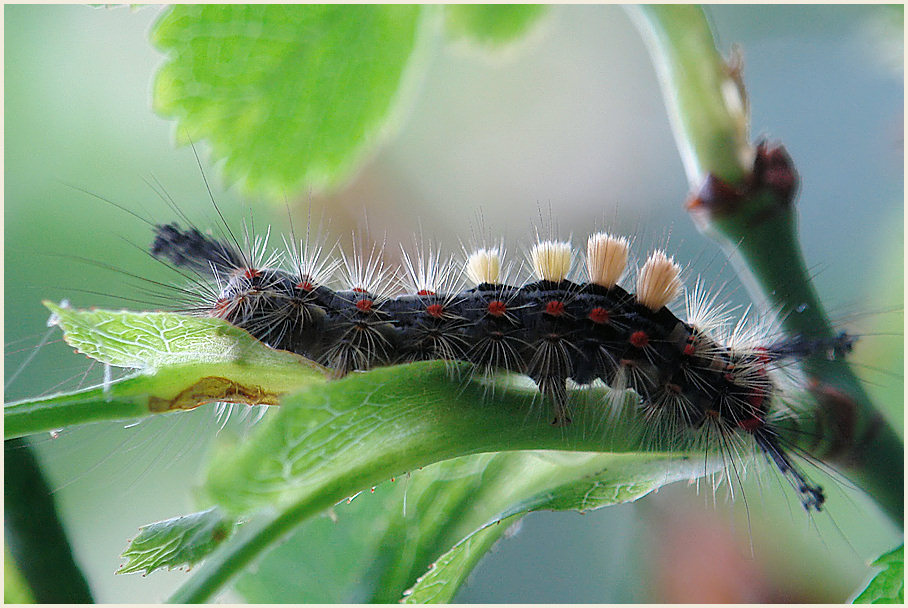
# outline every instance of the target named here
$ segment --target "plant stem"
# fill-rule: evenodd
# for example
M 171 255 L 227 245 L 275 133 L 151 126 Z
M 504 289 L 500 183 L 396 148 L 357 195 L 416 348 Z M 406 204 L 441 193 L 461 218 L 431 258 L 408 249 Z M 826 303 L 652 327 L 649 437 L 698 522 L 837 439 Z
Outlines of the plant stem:
M 29 443 L 22 438 L 4 441 L 4 517 L 5 541 L 16 564 L 27 582 L 31 592 L 38 603 L 93 603 L 91 592 L 83 575 L 73 558 L 72 551 L 56 511 L 52 495 Z
M 793 203 L 798 179 L 791 160 L 781 147 L 751 146 L 748 139 L 746 102 L 738 68 L 729 67 L 719 54 L 702 10 L 696 6 L 662 6 L 639 6 L 629 10 L 652 54 L 692 192 L 697 193 L 687 204 L 699 228 L 714 237 L 728 253 L 755 300 L 767 310 L 783 311 L 782 325 L 788 334 L 833 343 L 836 334 L 812 285 L 797 238 L 797 218 Z M 902 440 L 875 407 L 845 359 L 818 352 L 806 357 L 803 366 L 818 404 L 814 418 L 789 436 L 800 446 L 845 468 L 856 483 L 866 490 L 898 525 L 903 525 L 904 452 Z
M 724 180 L 735 182 L 747 175 L 750 144 L 742 124 L 746 122 L 745 102 L 725 63 L 716 51 L 711 32 L 700 8 L 695 5 L 638 5 L 628 9 L 629 14 L 641 32 L 648 47 L 661 83 L 668 113 L 689 182 L 699 185 L 706 173 L 712 172 Z M 730 107 L 729 102 L 738 97 L 739 108 Z
M 281 538 L 294 530 L 299 523 L 312 516 L 327 509 L 347 495 L 343 490 L 339 493 L 329 488 L 323 488 L 282 512 L 272 512 L 260 515 L 242 526 L 234 539 L 209 557 L 195 574 L 168 599 L 168 603 L 204 603 L 220 590 L 228 582 L 268 548 L 279 542 Z
M 147 404 L 147 395 L 144 400 L 140 398 L 145 391 L 133 391 L 133 384 L 127 378 L 122 381 L 111 384 L 108 391 L 101 387 L 87 389 L 66 395 L 52 395 L 39 400 L 30 399 L 10 404 L 4 406 L 4 432 L 5 440 L 75 425 L 106 420 L 120 420 L 147 416 L 151 414 Z

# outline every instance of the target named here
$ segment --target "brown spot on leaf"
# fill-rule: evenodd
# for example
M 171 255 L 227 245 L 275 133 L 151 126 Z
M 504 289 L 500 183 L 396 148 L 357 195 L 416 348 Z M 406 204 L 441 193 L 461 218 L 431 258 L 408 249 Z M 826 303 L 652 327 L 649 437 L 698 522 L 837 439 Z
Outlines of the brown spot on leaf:
M 156 413 L 177 410 L 190 410 L 205 403 L 214 402 L 222 402 L 241 403 L 249 405 L 278 405 L 278 395 L 267 391 L 258 386 L 246 386 L 222 377 L 205 377 L 182 391 L 172 399 L 168 399 L 155 396 L 149 396 L 149 410 Z

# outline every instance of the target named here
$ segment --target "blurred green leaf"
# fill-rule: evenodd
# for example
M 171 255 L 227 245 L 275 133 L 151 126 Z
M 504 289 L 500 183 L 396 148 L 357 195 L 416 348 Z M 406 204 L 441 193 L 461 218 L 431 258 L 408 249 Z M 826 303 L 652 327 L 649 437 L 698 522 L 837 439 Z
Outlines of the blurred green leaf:
M 332 518 L 319 517 L 302 524 L 289 541 L 274 548 L 257 566 L 255 575 L 244 574 L 235 587 L 248 601 L 269 603 L 310 602 L 394 603 L 451 546 L 476 533 L 475 537 L 466 541 L 470 554 L 458 554 L 456 568 L 447 565 L 443 574 L 446 593 L 453 593 L 487 548 L 507 529 L 508 525 L 492 525 L 504 518 L 515 520 L 528 511 L 548 508 L 585 510 L 633 499 L 671 480 L 703 474 L 703 463 L 665 455 L 609 455 L 555 452 L 511 452 L 469 456 L 438 463 L 359 495 L 350 505 L 343 502 L 332 509 Z M 438 579 L 433 579 L 433 590 L 440 593 Z
M 14 560 L 10 554 L 8 549 L 5 544 L 4 549 L 4 572 L 3 576 L 4 594 L 4 604 L 17 604 L 34 603 L 35 601 L 27 582 L 17 567 Z
M 461 5 L 445 5 L 445 25 L 448 36 L 453 39 L 464 39 L 486 46 L 496 46 L 513 42 L 525 34 L 542 16 L 546 10 L 546 5 L 506 4 L 461 4 Z
M 302 524 L 289 540 L 276 547 L 258 564 L 255 575 L 243 574 L 235 588 L 250 602 L 279 603 L 297 602 L 392 603 L 400 600 L 404 592 L 441 552 L 474 530 L 495 513 L 495 504 L 490 504 L 484 497 L 506 496 L 497 483 L 506 467 L 499 466 L 522 453 L 473 455 L 437 463 L 381 484 L 369 491 L 364 491 L 351 501 L 343 501 L 331 509 L 331 517 L 316 517 Z
M 393 483 L 387 482 L 379 485 L 374 492 L 365 491 L 349 502 L 344 500 L 327 511 L 300 524 L 288 539 L 269 550 L 257 564 L 254 572 L 244 571 L 233 588 L 249 603 L 362 603 L 367 601 L 374 588 L 375 577 L 370 573 L 377 558 L 394 549 L 382 546 L 382 531 L 387 525 L 387 521 L 400 511 L 402 497 L 409 481 L 403 476 Z
M 224 516 L 223 512 L 215 507 L 207 510 L 146 525 L 141 528 L 138 536 L 129 543 L 129 547 L 121 555 L 128 561 L 118 569 L 117 574 L 143 571 L 147 574 L 155 570 L 166 567 L 171 569 L 185 565 L 190 567 L 196 564 L 231 536 L 235 528 L 235 521 Z
M 871 581 L 865 589 L 855 598 L 853 603 L 897 603 L 904 604 L 904 544 L 897 548 L 879 557 L 872 565 L 883 569 Z
M 109 385 L 8 404 L 4 409 L 4 430 L 6 438 L 55 429 L 91 421 L 147 416 L 153 413 L 192 408 L 209 401 L 229 401 L 253 404 L 276 404 L 280 395 L 326 379 L 324 368 L 299 356 L 267 347 L 246 332 L 219 319 L 191 317 L 174 313 L 141 313 L 101 310 L 75 310 L 44 302 L 54 314 L 54 321 L 64 330 L 64 340 L 80 352 L 105 364 L 140 369 L 140 373 Z
M 516 470 L 514 465 L 524 457 L 523 453 L 499 453 L 467 456 L 438 463 L 414 473 L 407 483 L 406 496 L 402 497 L 401 504 L 388 515 L 380 546 L 394 549 L 376 555 L 372 572 L 375 576 L 370 603 L 395 603 L 400 601 L 404 593 L 442 552 L 484 523 L 509 496 L 507 483 Z
M 489 519 L 484 525 L 461 541 L 436 561 L 407 594 L 406 603 L 450 603 L 460 586 L 481 558 L 513 523 L 528 512 L 540 510 L 574 510 L 583 512 L 635 500 L 668 483 L 706 473 L 702 463 L 671 455 L 639 454 L 605 454 L 526 453 L 507 455 L 515 460 L 509 472 L 510 483 L 503 486 L 508 506 Z
M 179 134 L 211 141 L 214 158 L 226 158 L 225 173 L 235 179 L 245 178 L 247 188 L 279 196 L 304 188 L 329 185 L 343 177 L 384 131 L 417 41 L 420 7 L 411 5 L 178 5 L 170 7 L 152 30 L 152 42 L 169 57 L 157 75 L 154 85 L 154 105 L 159 114 L 179 119 Z

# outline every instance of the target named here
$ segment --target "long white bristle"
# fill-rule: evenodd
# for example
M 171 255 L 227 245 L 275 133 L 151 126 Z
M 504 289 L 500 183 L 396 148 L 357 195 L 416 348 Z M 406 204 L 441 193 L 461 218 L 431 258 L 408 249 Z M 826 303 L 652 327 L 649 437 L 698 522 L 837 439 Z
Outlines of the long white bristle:
M 692 290 L 687 290 L 685 295 L 686 309 L 686 320 L 688 324 L 706 334 L 715 336 L 721 334 L 731 320 L 732 312 L 740 307 L 736 306 L 732 307 L 728 302 L 720 301 L 719 291 L 711 293 L 705 289 L 700 279 L 698 277 Z
M 271 228 L 269 225 L 264 235 L 254 234 L 248 224 L 244 221 L 243 226 L 244 256 L 250 267 L 254 269 L 269 268 L 275 267 L 281 263 L 283 258 L 280 252 L 274 251 L 269 252 L 268 243 L 271 233 Z
M 401 246 L 403 264 L 402 268 L 403 272 L 402 284 L 407 291 L 414 293 L 428 293 L 433 294 L 451 290 L 453 283 L 453 257 L 442 259 L 439 250 L 434 249 L 431 245 L 427 247 L 421 244 L 417 244 L 416 253 L 412 256 Z
M 587 266 L 590 282 L 608 288 L 614 287 L 620 279 L 627 265 L 629 243 L 626 237 L 616 237 L 607 233 L 602 232 L 589 236 L 587 251 Z
M 498 248 L 484 248 L 471 253 L 466 263 L 465 271 L 470 281 L 477 285 L 485 283 L 490 284 L 498 284 L 500 280 L 501 266 L 501 260 Z
M 344 282 L 349 289 L 362 290 L 371 294 L 379 300 L 389 297 L 396 287 L 397 281 L 395 269 L 385 266 L 382 257 L 383 250 L 373 245 L 367 258 L 362 253 L 354 240 L 353 255 L 344 254 L 342 258 L 343 267 L 341 268 Z
M 317 285 L 323 285 L 327 283 L 332 275 L 343 262 L 339 259 L 329 259 L 337 246 L 336 242 L 328 252 L 327 256 L 323 257 L 324 243 L 319 240 L 300 239 L 298 243 L 284 237 L 284 244 L 289 258 L 289 262 L 294 274 L 299 278 L 301 282 L 310 281 Z
M 566 279 L 571 267 L 572 251 L 570 242 L 546 241 L 540 241 L 535 244 L 531 250 L 529 256 L 531 264 L 537 277 L 542 280 L 553 282 L 559 282 Z
M 663 251 L 659 250 L 652 253 L 640 271 L 637 279 L 636 300 L 651 310 L 658 311 L 675 298 L 681 292 L 680 269 L 678 264 Z

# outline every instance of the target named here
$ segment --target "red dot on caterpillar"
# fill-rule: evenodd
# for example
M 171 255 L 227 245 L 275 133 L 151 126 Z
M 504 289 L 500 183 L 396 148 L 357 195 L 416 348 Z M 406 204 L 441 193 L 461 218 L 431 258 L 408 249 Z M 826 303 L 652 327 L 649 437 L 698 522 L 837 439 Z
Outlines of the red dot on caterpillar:
M 444 311 L 444 307 L 440 304 L 432 304 L 426 307 L 426 313 L 431 316 L 437 318 L 442 318 Z
M 595 307 L 589 312 L 588 317 L 593 323 L 600 324 L 606 324 L 609 322 L 610 318 L 609 312 L 604 308 L 600 307 Z
M 488 303 L 487 308 L 489 314 L 497 317 L 505 315 L 507 311 L 507 306 L 504 301 L 499 300 L 495 300 Z
M 747 400 L 749 404 L 755 408 L 762 406 L 766 398 L 766 396 L 764 392 L 757 389 L 749 395 L 748 394 Z
M 751 417 L 738 422 L 738 426 L 744 430 L 748 432 L 754 432 L 760 428 L 764 425 L 764 421 L 759 418 L 755 417 Z
M 645 348 L 649 343 L 649 337 L 645 331 L 639 330 L 632 333 L 629 338 L 629 342 L 636 348 Z
M 565 310 L 565 306 L 563 302 L 557 300 L 553 300 L 546 303 L 545 312 L 547 314 L 550 316 L 557 317 L 562 315 Z
M 215 302 L 213 309 L 213 316 L 222 317 L 227 313 L 232 303 L 230 299 L 224 298 L 218 298 Z
M 693 356 L 696 352 L 695 339 L 693 336 L 689 336 L 684 346 L 682 351 L 684 355 L 689 356 Z

